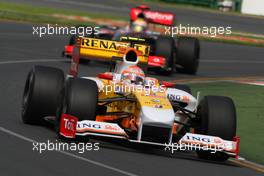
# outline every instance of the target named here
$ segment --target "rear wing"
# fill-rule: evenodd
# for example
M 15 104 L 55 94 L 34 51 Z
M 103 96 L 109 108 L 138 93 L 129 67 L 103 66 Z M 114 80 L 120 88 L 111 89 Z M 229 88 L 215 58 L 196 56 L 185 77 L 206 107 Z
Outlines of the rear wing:
M 91 38 L 79 37 L 76 44 L 74 47 L 72 57 L 72 62 L 70 72 L 71 75 L 76 76 L 78 72 L 79 59 L 100 60 L 106 60 L 111 61 L 116 58 L 123 58 L 124 55 L 128 49 L 133 48 L 137 51 L 137 55 L 139 59 L 139 63 L 157 67 L 158 66 L 163 67 L 165 63 L 164 62 L 165 59 L 161 57 L 157 56 L 149 56 L 150 50 L 150 46 L 148 45 L 142 44 L 131 40 L 123 41 L 119 41 L 107 40 L 95 38 Z
M 174 25 L 175 15 L 172 13 L 166 12 L 162 12 L 152 11 L 145 7 L 145 5 L 143 9 L 140 5 L 139 7 L 131 8 L 130 11 L 130 19 L 131 21 L 135 21 L 140 13 L 143 13 L 149 22 L 152 23 L 162 25 L 170 26 Z
M 79 38 L 79 42 L 77 46 L 78 47 L 80 48 L 80 55 L 82 58 L 89 57 L 93 57 L 99 59 L 107 60 L 111 60 L 114 57 L 123 57 L 124 54 L 127 49 L 131 48 L 135 48 L 138 52 L 140 59 L 142 62 L 146 61 L 147 63 L 147 56 L 149 55 L 150 47 L 151 46 L 147 45 L 136 43 L 129 41 L 119 41 L 107 40 L 95 38 Z

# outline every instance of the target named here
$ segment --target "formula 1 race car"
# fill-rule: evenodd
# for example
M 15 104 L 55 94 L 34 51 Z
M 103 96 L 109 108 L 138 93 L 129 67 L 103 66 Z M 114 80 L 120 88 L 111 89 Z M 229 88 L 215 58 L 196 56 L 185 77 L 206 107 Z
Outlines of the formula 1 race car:
M 125 36 L 129 38 L 141 38 L 143 41 L 133 41 L 134 43 L 145 44 L 150 46 L 150 55 L 154 55 L 159 56 L 165 58 L 165 64 L 162 68 L 158 66 L 157 67 L 153 67 L 149 70 L 153 71 L 159 74 L 164 74 L 169 75 L 176 69 L 179 73 L 195 74 L 198 70 L 200 51 L 200 45 L 198 39 L 191 37 L 180 37 L 174 38 L 168 35 L 165 35 L 164 31 L 165 27 L 173 27 L 175 20 L 175 15 L 172 13 L 166 12 L 160 12 L 152 11 L 146 6 L 141 5 L 137 7 L 130 9 L 130 22 L 129 26 L 123 28 L 112 26 L 101 26 L 99 32 L 85 37 L 93 38 L 117 41 L 120 41 Z M 72 56 L 73 48 L 78 38 L 78 35 L 73 35 L 70 39 L 69 44 L 64 47 L 63 56 L 70 57 Z M 87 60 L 92 59 L 89 57 L 81 57 L 82 60 Z
M 238 157 L 239 141 L 236 137 L 236 113 L 233 101 L 229 97 L 215 96 L 206 96 L 199 102 L 192 94 L 190 88 L 186 85 L 179 85 L 167 82 L 161 82 L 154 78 L 150 77 L 146 77 L 142 69 L 137 66 L 140 54 L 138 50 L 125 45 L 126 49 L 120 48 L 120 53 L 123 53 L 122 58 L 114 55 L 116 63 L 114 71 L 102 73 L 95 77 L 78 77 L 78 69 L 80 54 L 85 47 L 80 44 L 88 38 L 81 38 L 78 45 L 74 48 L 72 61 L 69 75 L 65 78 L 62 70 L 55 68 L 40 66 L 36 66 L 29 72 L 24 91 L 22 109 L 22 119 L 25 124 L 43 124 L 47 120 L 53 119 L 60 137 L 72 139 L 96 137 L 113 138 L 123 140 L 130 142 L 152 146 L 161 146 L 188 145 L 190 150 L 196 150 L 199 157 L 207 159 L 219 160 L 224 161 L 230 157 Z

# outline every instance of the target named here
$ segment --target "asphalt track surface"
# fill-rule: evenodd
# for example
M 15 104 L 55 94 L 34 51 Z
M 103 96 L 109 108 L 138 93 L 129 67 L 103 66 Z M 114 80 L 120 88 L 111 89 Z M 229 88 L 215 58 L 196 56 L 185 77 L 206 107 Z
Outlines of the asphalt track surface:
M 166 7 L 158 5 L 151 5 L 151 8 L 155 10 L 173 12 L 176 16 L 178 24 L 183 24 L 185 25 L 190 24 L 190 26 L 201 26 L 213 27 L 211 26 L 220 27 L 232 27 L 232 31 L 246 32 L 260 34 L 264 34 L 263 30 L 264 26 L 264 22 L 263 18 L 255 18 L 249 17 L 235 16 L 227 14 L 219 14 L 202 11 L 187 9 L 179 8 L 171 6 L 166 6 Z M 134 1 L 114 0 L 37 0 L 1 0 L 3 1 L 20 3 L 34 5 L 32 6 L 51 7 L 57 7 L 67 9 L 99 13 L 111 14 L 123 16 L 128 16 L 129 8 L 140 4 Z
M 67 71 L 70 63 L 59 56 L 64 45 L 69 38 L 65 36 L 48 36 L 41 38 L 32 35 L 32 24 L 21 24 L 9 22 L 0 22 L 0 78 L 1 82 L 0 87 L 0 105 L 1 109 L 0 114 L 0 136 L 1 140 L 0 151 L 0 175 L 36 175 L 40 176 L 65 175 L 136 175 L 187 175 L 244 176 L 256 176 L 261 174 L 250 169 L 237 166 L 229 162 L 223 163 L 215 163 L 197 159 L 192 153 L 178 153 L 171 155 L 167 152 L 160 150 L 151 150 L 143 151 L 130 147 L 104 141 L 100 141 L 100 151 L 88 151 L 83 154 L 79 154 L 75 152 L 62 152 L 48 151 L 41 154 L 33 150 L 33 141 L 46 142 L 50 140 L 56 141 L 56 135 L 50 128 L 23 124 L 21 120 L 21 107 L 22 93 L 27 73 L 32 66 L 37 64 L 57 67 Z M 197 76 L 244 76 L 248 75 L 259 76 L 264 76 L 263 48 L 202 42 L 201 47 L 202 51 L 201 56 L 201 66 Z M 90 64 L 80 66 L 82 75 L 94 76 L 99 73 L 107 70 L 108 65 L 104 63 L 91 62 Z M 182 75 L 175 73 L 170 78 L 159 76 L 159 78 L 166 79 L 191 78 L 195 76 Z

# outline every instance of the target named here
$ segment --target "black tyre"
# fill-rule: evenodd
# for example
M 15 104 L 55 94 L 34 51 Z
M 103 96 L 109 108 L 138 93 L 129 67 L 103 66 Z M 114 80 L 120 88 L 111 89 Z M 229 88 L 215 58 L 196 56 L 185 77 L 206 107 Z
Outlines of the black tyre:
M 187 85 L 181 84 L 176 84 L 174 87 L 174 88 L 185 91 L 186 92 L 190 94 L 192 94 L 191 88 Z
M 43 117 L 48 116 L 55 116 L 59 98 L 59 94 L 64 85 L 64 74 L 62 70 L 54 68 L 41 66 L 35 66 L 28 74 L 24 90 L 22 105 L 22 119 L 24 123 L 31 124 L 43 124 Z
M 78 78 L 72 78 L 67 81 L 65 88 L 64 94 L 64 98 L 63 102 L 59 111 L 68 114 L 72 115 L 76 117 L 80 120 L 95 120 L 96 118 L 97 107 L 98 97 L 98 88 L 96 82 L 95 82 L 91 80 Z M 58 120 L 60 117 L 61 113 L 57 114 L 59 115 Z
M 228 140 L 233 140 L 236 134 L 236 112 L 235 107 L 233 102 L 231 98 L 220 96 L 205 96 L 201 101 L 198 107 L 198 111 L 197 112 L 200 119 L 200 126 L 197 130 L 198 133 L 215 136 L 217 136 L 223 139 Z M 208 151 L 197 151 L 197 153 L 200 158 L 220 161 L 224 161 L 228 159 L 229 158 L 227 154 L 221 152 L 211 153 Z
M 197 72 L 199 64 L 200 47 L 199 40 L 195 38 L 189 37 L 180 37 L 177 42 L 176 59 L 176 70 L 181 73 L 194 74 Z
M 70 45 L 75 45 L 77 43 L 78 35 L 73 35 L 70 37 L 69 44 Z
M 156 56 L 160 56 L 165 57 L 166 61 L 166 63 L 165 68 L 160 69 L 156 69 L 155 72 L 157 72 L 159 74 L 169 75 L 173 72 L 174 68 L 174 53 L 175 43 L 173 38 L 172 37 L 164 36 L 159 36 L 157 40 L 155 42 L 155 54 Z

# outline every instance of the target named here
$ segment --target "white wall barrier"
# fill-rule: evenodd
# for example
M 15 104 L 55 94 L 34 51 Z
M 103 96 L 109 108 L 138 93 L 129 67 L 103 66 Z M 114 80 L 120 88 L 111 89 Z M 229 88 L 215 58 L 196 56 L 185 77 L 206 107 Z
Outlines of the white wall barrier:
M 264 0 L 243 0 L 242 3 L 242 7 L 241 12 L 246 14 L 259 15 L 263 15 L 264 17 Z

